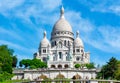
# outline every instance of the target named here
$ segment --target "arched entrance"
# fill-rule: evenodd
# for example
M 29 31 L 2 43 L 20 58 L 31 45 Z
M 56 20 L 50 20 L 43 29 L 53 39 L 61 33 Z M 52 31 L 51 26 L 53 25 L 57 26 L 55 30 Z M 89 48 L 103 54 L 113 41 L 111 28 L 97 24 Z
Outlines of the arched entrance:
M 59 73 L 56 77 L 58 79 L 62 79 L 66 77 L 63 75 L 63 74 Z
M 81 76 L 78 74 L 77 74 L 73 76 L 72 79 L 81 79 Z
M 51 68 L 55 68 L 55 65 L 51 65 Z
M 45 75 L 41 74 L 42 75 L 37 78 L 39 79 L 45 79 L 49 78 Z
M 81 79 L 81 76 L 78 74 L 75 75 L 71 78 L 74 80 Z M 81 81 L 73 81 L 73 83 L 81 83 Z
M 59 63 L 58 68 L 62 68 L 62 65 L 60 64 Z
M 65 63 L 64 68 L 68 68 L 69 67 L 67 63 L 66 65 Z

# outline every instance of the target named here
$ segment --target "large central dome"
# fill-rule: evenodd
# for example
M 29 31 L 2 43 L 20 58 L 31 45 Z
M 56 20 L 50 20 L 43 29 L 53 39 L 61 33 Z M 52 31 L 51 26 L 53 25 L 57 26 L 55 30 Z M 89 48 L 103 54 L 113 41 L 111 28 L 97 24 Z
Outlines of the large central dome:
M 64 8 L 62 6 L 61 10 L 61 14 L 60 18 L 55 24 L 53 28 L 53 32 L 60 31 L 65 31 L 72 32 L 72 27 L 71 26 L 65 18 L 64 15 Z

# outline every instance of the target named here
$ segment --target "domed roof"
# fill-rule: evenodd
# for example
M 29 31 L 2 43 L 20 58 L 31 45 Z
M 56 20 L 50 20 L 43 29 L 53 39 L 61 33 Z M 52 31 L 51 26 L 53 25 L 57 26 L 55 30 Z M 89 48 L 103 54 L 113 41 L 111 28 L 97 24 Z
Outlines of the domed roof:
M 44 32 L 44 37 L 40 44 L 41 47 L 48 47 L 46 46 L 50 45 L 50 43 L 46 37 L 46 32 Z
M 79 32 L 77 31 L 76 35 L 77 34 L 76 40 L 75 38 L 74 42 L 74 46 L 79 46 L 84 47 L 83 43 L 79 36 Z
M 67 31 L 72 32 L 72 27 L 71 26 L 65 18 L 64 15 L 64 8 L 62 6 L 61 10 L 61 14 L 60 18 L 55 24 L 53 28 L 53 31 Z

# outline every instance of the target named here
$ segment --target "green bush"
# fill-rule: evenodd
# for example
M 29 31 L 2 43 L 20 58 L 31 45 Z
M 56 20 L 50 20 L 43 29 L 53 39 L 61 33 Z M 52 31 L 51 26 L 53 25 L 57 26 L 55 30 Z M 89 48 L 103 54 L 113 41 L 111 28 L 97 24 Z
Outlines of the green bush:
M 13 75 L 14 74 L 6 73 L 8 72 L 4 72 L 0 74 L 0 82 L 7 80 L 10 80 Z
M 79 64 L 75 64 L 75 68 L 80 68 L 82 66 Z

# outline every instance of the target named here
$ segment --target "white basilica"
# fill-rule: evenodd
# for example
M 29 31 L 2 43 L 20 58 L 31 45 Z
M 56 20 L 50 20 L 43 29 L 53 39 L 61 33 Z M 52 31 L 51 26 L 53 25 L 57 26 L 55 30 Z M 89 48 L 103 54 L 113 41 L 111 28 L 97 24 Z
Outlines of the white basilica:
M 76 34 L 76 38 L 74 38 L 74 33 L 72 32 L 72 28 L 68 21 L 65 19 L 64 14 L 64 8 L 62 7 L 60 11 L 60 17 L 58 21 L 54 24 L 53 29 L 51 34 L 51 38 L 50 41 L 48 40 L 46 34 L 48 33 L 44 32 L 44 36 L 41 42 L 40 43 L 39 49 L 37 53 L 34 54 L 34 57 L 38 59 L 40 59 L 45 62 L 47 62 L 48 66 L 48 68 L 73 68 L 76 63 L 82 64 L 89 63 L 90 61 L 90 57 L 89 52 L 85 52 L 84 50 L 84 46 L 82 41 L 79 35 L 79 33 L 77 30 Z
M 15 74 L 12 79 L 27 79 L 34 80 L 43 77 L 43 76 L 48 78 L 53 79 L 57 78 L 60 76 L 65 77 L 63 78 L 74 79 L 72 78 L 79 79 L 94 79 L 96 78 L 96 74 L 97 70 L 93 68 L 94 69 L 88 69 L 84 67 L 80 68 L 74 68 L 74 65 L 77 63 L 81 64 L 85 64 L 90 62 L 90 57 L 89 52 L 85 52 L 84 50 L 84 46 L 82 41 L 80 37 L 79 36 L 79 32 L 76 32 L 76 36 L 74 39 L 74 34 L 73 34 L 71 25 L 68 22 L 65 18 L 64 15 L 64 9 L 62 6 L 60 13 L 60 17 L 59 19 L 55 24 L 52 31 L 51 36 L 50 42 L 47 38 L 46 33 L 47 32 L 44 32 L 44 36 L 41 42 L 40 43 L 38 50 L 38 52 L 34 54 L 34 58 L 40 59 L 48 64 L 48 68 L 42 69 L 41 68 L 35 69 L 17 69 L 12 72 Z

